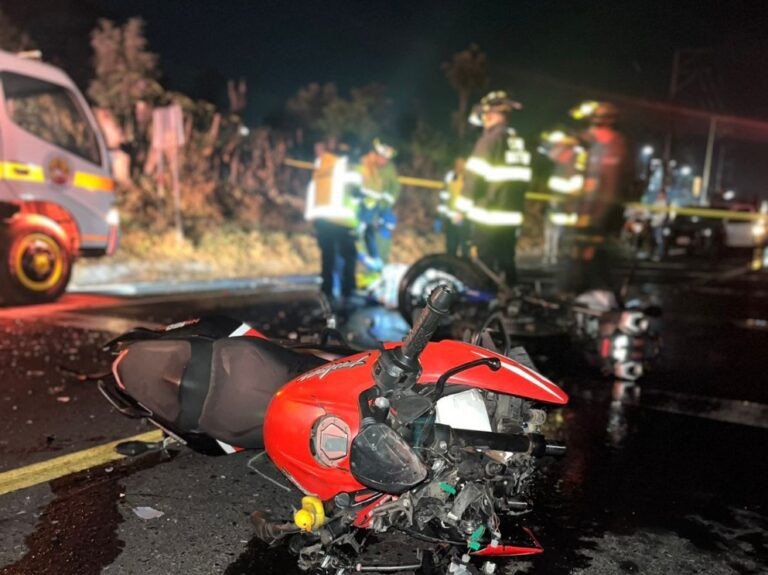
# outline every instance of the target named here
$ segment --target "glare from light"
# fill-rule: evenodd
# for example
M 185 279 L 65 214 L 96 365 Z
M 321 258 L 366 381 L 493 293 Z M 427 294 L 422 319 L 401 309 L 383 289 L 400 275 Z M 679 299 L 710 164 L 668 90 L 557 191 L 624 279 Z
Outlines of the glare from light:
M 751 231 L 753 236 L 758 239 L 762 238 L 766 233 L 766 226 L 764 222 L 759 222 L 754 224 Z
M 119 211 L 115 208 L 111 208 L 108 212 L 105 219 L 107 224 L 111 226 L 115 226 L 119 225 L 120 221 L 120 216 Z
M 644 145 L 641 151 L 642 155 L 647 157 L 652 156 L 654 152 L 654 148 L 653 147 L 649 145 Z
M 692 172 L 692 170 L 690 166 L 684 165 L 686 166 L 682 166 L 680 171 L 681 175 L 686 176 L 690 175 Z
M 736 193 L 732 190 L 727 190 L 723 195 L 724 200 L 729 201 L 735 198 Z

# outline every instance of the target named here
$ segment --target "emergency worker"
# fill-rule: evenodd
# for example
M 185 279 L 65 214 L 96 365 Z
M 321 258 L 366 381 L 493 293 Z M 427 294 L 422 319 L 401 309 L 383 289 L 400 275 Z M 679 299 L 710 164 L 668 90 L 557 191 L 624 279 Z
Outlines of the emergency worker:
M 553 164 L 552 172 L 547 181 L 547 188 L 557 199 L 550 202 L 547 212 L 547 221 L 545 225 L 545 239 L 544 262 L 553 264 L 557 263 L 560 238 L 563 228 L 569 226 L 574 226 L 577 222 L 577 213 L 568 211 L 565 199 L 579 195 L 584 186 L 584 173 L 586 168 L 587 152 L 576 135 L 562 130 L 557 130 L 542 134 L 542 150 Z
M 438 206 L 438 214 L 441 219 L 446 241 L 446 254 L 454 256 L 468 256 L 468 244 L 467 223 L 458 208 L 458 204 L 464 182 L 465 164 L 465 158 L 456 158 L 454 168 L 447 173 L 444 180 L 445 188 L 440 191 L 440 202 Z
M 347 156 L 339 154 L 332 142 L 329 146 L 321 145 L 316 146 L 316 159 L 311 182 L 308 187 L 305 211 L 305 219 L 314 222 L 321 255 L 322 292 L 331 300 L 333 299 L 334 271 L 337 258 L 341 261 L 341 296 L 346 299 L 355 291 L 355 270 L 357 258 L 356 239 L 358 202 L 355 197 L 355 189 L 360 183 L 360 175 L 349 168 Z
M 530 154 L 526 151 L 524 140 L 507 124 L 508 116 L 513 110 L 521 109 L 521 104 L 512 100 L 504 91 L 494 91 L 483 97 L 470 119 L 470 123 L 479 116 L 484 130 L 466 163 L 464 183 L 457 207 L 471 223 L 473 243 L 477 246 L 478 256 L 498 273 L 502 274 L 507 285 L 514 285 L 517 279 L 515 259 L 518 232 L 523 222 L 523 213 L 525 194 L 531 179 Z
M 570 111 L 574 119 L 588 121 L 590 125 L 581 138 L 587 149 L 587 159 L 583 190 L 572 197 L 572 201 L 568 203 L 576 220 L 573 233 L 569 233 L 569 247 L 570 265 L 565 282 L 560 286 L 569 291 L 581 291 L 594 288 L 615 289 L 610 277 L 610 272 L 618 258 L 618 238 L 624 223 L 624 203 L 629 200 L 632 192 L 632 165 L 626 139 L 616 127 L 618 112 L 613 104 L 605 102 L 585 102 Z
M 376 138 L 373 142 L 372 150 L 361 159 L 359 171 L 362 179 L 359 216 L 363 241 L 369 257 L 379 261 L 381 265 L 387 263 L 391 249 L 391 239 L 396 223 L 393 207 L 400 193 L 400 185 L 398 181 L 398 174 L 393 162 L 396 153 L 396 149 Z

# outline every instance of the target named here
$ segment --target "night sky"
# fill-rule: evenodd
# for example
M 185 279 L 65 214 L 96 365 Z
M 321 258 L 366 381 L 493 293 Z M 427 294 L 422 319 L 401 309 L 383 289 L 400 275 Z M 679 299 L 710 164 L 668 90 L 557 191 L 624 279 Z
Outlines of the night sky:
M 87 34 L 99 16 L 121 21 L 136 15 L 144 18 L 151 49 L 160 55 L 164 86 L 225 105 L 225 79 L 245 77 L 249 88 L 248 122 L 254 124 L 270 119 L 299 87 L 310 82 L 334 82 L 343 89 L 376 81 L 386 85 L 397 114 L 420 114 L 436 124 L 447 121 L 456 100 L 440 69 L 440 64 L 473 41 L 487 53 L 491 66 L 491 86 L 510 89 L 523 99 L 527 107 L 519 120 L 532 130 L 565 112 L 569 101 L 579 94 L 607 92 L 654 100 L 666 100 L 674 50 L 706 47 L 713 51 L 692 64 L 706 79 L 697 79 L 678 93 L 676 101 L 682 105 L 768 120 L 768 3 L 760 1 L 622 0 L 581 2 L 573 0 L 430 2 L 391 0 L 387 2 L 171 0 L 41 0 L 25 2 L 0 0 L 3 10 L 31 34 L 52 61 L 59 61 L 83 84 L 88 72 Z

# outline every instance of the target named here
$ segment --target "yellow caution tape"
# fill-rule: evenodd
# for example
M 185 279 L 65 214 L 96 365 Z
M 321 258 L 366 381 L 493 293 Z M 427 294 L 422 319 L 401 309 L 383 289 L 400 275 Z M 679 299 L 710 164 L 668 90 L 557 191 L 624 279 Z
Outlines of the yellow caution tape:
M 657 206 L 634 202 L 625 204 L 626 208 L 657 212 L 665 212 L 674 214 L 745 221 L 757 221 L 766 219 L 767 215 L 758 213 L 740 212 L 707 208 L 662 206 Z M 399 176 L 398 181 L 403 185 L 436 190 L 441 190 L 445 188 L 445 183 L 441 181 L 405 176 Z M 525 196 L 527 200 L 563 202 L 568 198 L 562 195 L 528 191 Z M 309 162 L 285 158 L 284 163 L 289 166 L 304 169 L 313 169 L 315 165 Z

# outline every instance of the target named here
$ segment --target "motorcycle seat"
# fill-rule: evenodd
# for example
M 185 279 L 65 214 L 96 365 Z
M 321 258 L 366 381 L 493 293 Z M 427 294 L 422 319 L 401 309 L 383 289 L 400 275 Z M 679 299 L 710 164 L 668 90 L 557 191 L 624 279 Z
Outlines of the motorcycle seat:
M 267 340 L 251 337 L 228 337 L 216 339 L 191 336 L 187 337 L 137 341 L 115 363 L 114 370 L 124 391 L 152 413 L 154 419 L 170 428 L 184 432 L 204 433 L 216 439 L 244 448 L 263 448 L 262 426 L 267 407 L 273 395 L 293 378 L 326 362 L 315 355 L 299 353 Z

